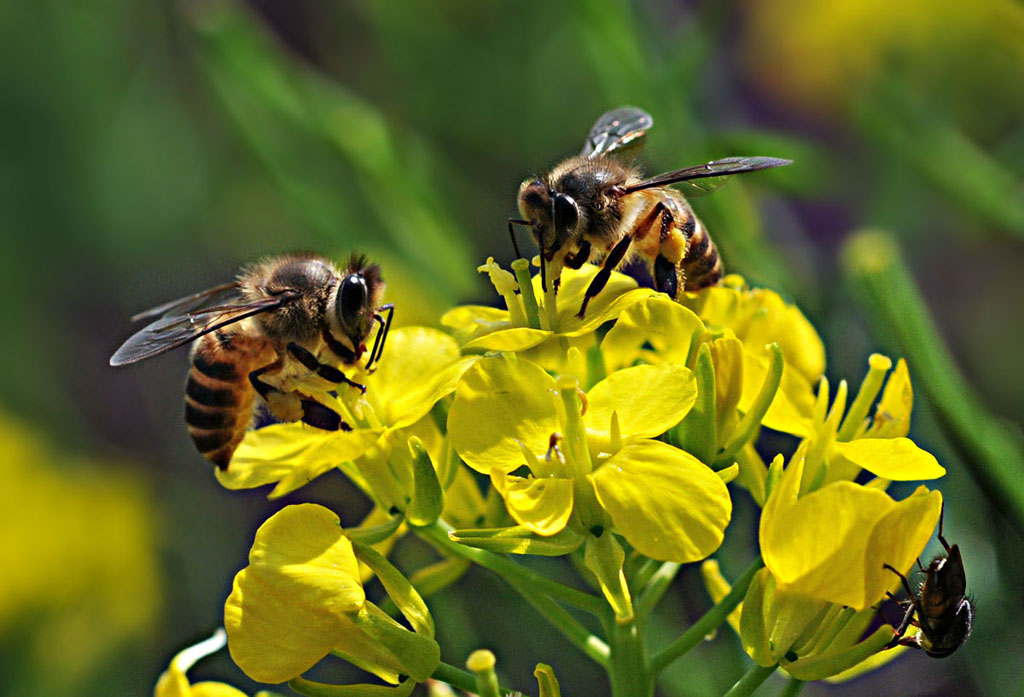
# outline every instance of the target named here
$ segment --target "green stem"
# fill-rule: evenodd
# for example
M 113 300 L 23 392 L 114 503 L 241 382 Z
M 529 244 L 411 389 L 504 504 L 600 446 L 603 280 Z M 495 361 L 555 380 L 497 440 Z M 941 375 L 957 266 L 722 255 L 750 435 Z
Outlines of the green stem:
M 726 693 L 724 697 L 746 697 L 751 694 L 769 677 L 777 670 L 777 664 L 769 667 L 764 667 L 756 664 L 749 669 L 739 681 Z
M 636 613 L 640 618 L 644 618 L 652 611 L 671 584 L 681 567 L 681 564 L 673 562 L 663 562 L 653 575 L 642 592 L 636 607 Z
M 874 313 L 878 325 L 889 331 L 915 372 L 917 381 L 938 416 L 945 432 L 987 494 L 1012 521 L 1019 531 L 1024 532 L 1024 487 L 1020 487 L 1020 463 L 1024 457 L 1020 441 L 1007 426 L 989 414 L 961 374 L 943 342 L 922 298 L 901 258 L 895 242 L 887 235 L 877 232 L 860 232 L 848 243 L 844 252 L 845 271 L 864 291 L 867 297 L 867 309 Z
M 610 649 L 608 645 L 599 637 L 592 633 L 565 610 L 554 602 L 547 596 L 523 587 L 513 580 L 506 578 L 507 582 L 558 631 L 583 653 L 603 667 L 608 667 Z
M 651 697 L 654 689 L 654 675 L 647 660 L 642 637 L 635 616 L 631 622 L 620 624 L 614 619 L 610 619 L 605 622 L 610 641 L 610 660 L 607 668 L 611 686 L 612 697 Z
M 651 664 L 652 671 L 657 674 L 677 658 L 698 645 L 709 634 L 726 620 L 728 616 L 742 600 L 753 577 L 763 565 L 763 561 L 758 557 L 735 582 L 728 594 L 678 638 L 653 657 Z
M 802 681 L 795 678 L 791 678 L 779 694 L 779 697 L 797 697 L 802 690 L 805 683 Z
M 431 677 L 446 683 L 458 689 L 471 694 L 476 694 L 477 690 L 477 681 L 476 676 L 469 672 L 443 662 L 441 662 L 434 671 Z M 500 689 L 502 694 L 511 694 L 515 692 L 512 689 L 502 686 Z
M 516 259 L 512 261 L 511 266 L 516 277 L 520 290 L 523 306 L 529 327 L 536 329 L 541 329 L 539 308 L 531 279 L 529 268 L 529 261 L 525 259 Z
M 505 557 L 485 550 L 465 546 L 452 541 L 448 536 L 451 527 L 440 520 L 431 525 L 414 529 L 420 536 L 433 542 L 448 552 L 467 559 L 521 585 L 544 593 L 556 599 L 600 617 L 607 615 L 608 609 L 603 600 L 593 595 L 570 587 L 536 573 Z

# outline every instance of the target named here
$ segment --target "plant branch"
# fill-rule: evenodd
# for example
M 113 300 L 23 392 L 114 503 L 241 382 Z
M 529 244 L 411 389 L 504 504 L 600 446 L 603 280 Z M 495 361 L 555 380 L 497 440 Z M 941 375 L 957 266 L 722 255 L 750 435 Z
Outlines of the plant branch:
M 532 571 L 503 556 L 481 549 L 469 547 L 456 543 L 449 538 L 448 533 L 452 528 L 440 520 L 428 526 L 413 528 L 421 537 L 433 542 L 443 549 L 456 555 L 467 559 L 503 577 L 521 585 L 540 591 L 556 599 L 600 617 L 608 615 L 608 608 L 602 599 L 594 595 L 570 587 Z
M 753 577 L 763 565 L 763 561 L 758 557 L 743 573 L 736 581 L 727 595 L 679 637 L 654 656 L 651 662 L 652 671 L 657 674 L 673 661 L 699 644 L 713 630 L 722 624 L 743 598 Z

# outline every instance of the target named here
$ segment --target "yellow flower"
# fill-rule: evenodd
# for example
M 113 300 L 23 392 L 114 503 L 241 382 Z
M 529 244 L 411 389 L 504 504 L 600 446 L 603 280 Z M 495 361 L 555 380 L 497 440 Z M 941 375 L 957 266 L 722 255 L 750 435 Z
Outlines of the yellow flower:
M 488 273 L 496 289 L 506 302 L 506 310 L 470 305 L 455 308 L 441 317 L 442 325 L 451 331 L 466 352 L 526 352 L 526 356 L 552 370 L 563 370 L 567 347 L 572 346 L 585 350 L 592 342 L 591 333 L 606 321 L 613 319 L 632 303 L 655 294 L 654 290 L 637 288 L 636 282 L 628 276 L 614 272 L 603 290 L 590 304 L 584 318 L 578 318 L 577 314 L 586 289 L 598 271 L 598 266 L 586 264 L 579 270 L 563 269 L 556 295 L 551 282 L 547 295 L 543 293 L 539 274 L 530 279 L 527 294 L 518 293 L 520 286 L 515 277 L 490 258 L 480 270 Z M 538 305 L 536 297 L 543 297 L 544 302 Z
M 246 697 L 243 692 L 232 686 L 218 682 L 205 682 L 190 684 L 185 673 L 199 660 L 218 651 L 226 645 L 227 637 L 223 629 L 219 629 L 213 636 L 181 651 L 172 659 L 168 669 L 159 678 L 154 691 L 154 697 Z
M 296 678 L 332 652 L 395 685 L 404 674 L 419 683 L 428 678 L 439 662 L 439 648 L 433 638 L 433 622 L 420 597 L 394 567 L 367 547 L 354 549 L 334 513 L 316 504 L 289 505 L 266 521 L 257 532 L 247 567 L 235 577 L 233 589 L 225 605 L 225 622 L 232 659 L 250 678 L 275 684 Z M 370 565 L 415 631 L 409 631 L 367 600 L 361 583 L 358 559 Z
M 888 662 L 900 654 L 898 650 L 881 652 L 892 636 L 891 626 L 881 626 L 865 638 L 861 639 L 876 615 L 873 608 L 861 610 L 815 599 L 779 588 L 773 576 L 766 567 L 757 573 L 750 585 L 741 608 L 740 633 L 744 648 L 755 662 L 763 666 L 778 665 L 793 677 L 805 681 L 830 679 L 835 682 L 849 679 Z
M 426 415 L 437 401 L 452 391 L 458 378 L 473 359 L 461 359 L 458 346 L 450 336 L 434 329 L 419 327 L 402 327 L 393 330 L 388 337 L 389 360 L 381 361 L 378 371 L 366 378 L 367 392 L 347 405 L 329 395 L 319 395 L 343 414 L 354 430 L 327 432 L 298 422 L 272 425 L 247 433 L 226 470 L 216 470 L 217 479 L 228 489 L 250 488 L 277 482 L 269 497 L 276 498 L 295 490 L 319 475 L 334 468 L 340 468 L 358 485 L 378 500 L 391 498 L 396 485 L 381 464 L 395 441 L 400 430 L 414 425 Z M 388 500 L 386 508 L 396 502 Z
M 654 559 L 687 562 L 704 558 L 720 545 L 731 514 L 731 501 L 722 478 L 690 454 L 653 438 L 669 430 L 687 414 L 696 399 L 696 383 L 690 370 L 676 364 L 642 365 L 617 371 L 585 393 L 586 411 L 582 414 L 575 379 L 565 376 L 555 380 L 537 364 L 510 356 L 481 359 L 463 375 L 449 413 L 448 428 L 455 449 L 471 468 L 489 474 L 514 521 L 538 536 L 554 536 L 569 528 L 578 533 L 578 544 L 587 543 L 588 566 L 594 570 L 617 611 L 629 613 L 615 578 L 621 571 L 621 549 L 605 529 L 619 533 L 638 551 Z M 531 472 L 526 478 L 512 473 L 525 465 Z
M 862 610 L 876 603 L 893 584 L 893 575 L 882 567 L 887 564 L 906 571 L 921 554 L 938 521 L 942 499 L 940 492 L 920 487 L 910 496 L 898 503 L 883 491 L 846 481 L 832 483 L 800 496 L 805 473 L 803 452 L 801 448 L 772 488 L 762 514 L 759 533 L 762 556 L 780 589 Z M 781 469 L 781 456 L 771 466 Z

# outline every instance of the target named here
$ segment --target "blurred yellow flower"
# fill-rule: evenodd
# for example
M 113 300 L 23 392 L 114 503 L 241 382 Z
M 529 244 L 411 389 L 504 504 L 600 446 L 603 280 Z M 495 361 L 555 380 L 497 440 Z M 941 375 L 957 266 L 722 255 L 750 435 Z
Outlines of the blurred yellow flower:
M 118 467 L 55 453 L 37 434 L 0 411 L 0 475 L 5 483 L 0 489 L 0 569 L 0 635 L 5 642 L 18 641 L 35 664 L 34 673 L 52 681 L 51 690 L 61 693 L 61 686 L 80 679 L 125 642 L 148 631 L 159 613 L 161 591 L 153 504 L 139 480 Z M 11 635 L 28 629 L 28 637 Z

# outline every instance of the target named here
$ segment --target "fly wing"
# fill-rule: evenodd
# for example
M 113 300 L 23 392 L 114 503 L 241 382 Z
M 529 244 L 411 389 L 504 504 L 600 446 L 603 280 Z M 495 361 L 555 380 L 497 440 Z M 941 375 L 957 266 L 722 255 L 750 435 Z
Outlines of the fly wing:
M 624 193 L 685 182 L 691 182 L 696 195 L 709 193 L 721 187 L 731 175 L 762 170 L 791 164 L 792 160 L 768 157 L 730 157 L 695 166 L 667 172 L 647 179 L 625 188 Z
M 276 309 L 293 300 L 299 294 L 294 291 L 287 291 L 278 295 L 253 300 L 237 299 L 231 302 L 211 307 L 193 310 L 167 310 L 157 319 L 130 337 L 110 358 L 110 366 L 117 366 L 137 362 L 163 353 L 191 342 L 201 336 L 249 317 Z M 168 307 L 176 307 L 172 302 Z
M 648 113 L 638 108 L 626 106 L 612 110 L 600 116 L 591 129 L 584 144 L 581 155 L 592 158 L 613 153 L 621 159 L 629 159 L 639 153 L 644 144 L 646 133 L 653 125 L 653 119 Z

